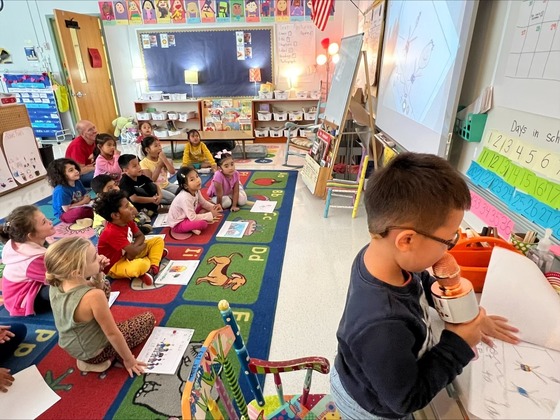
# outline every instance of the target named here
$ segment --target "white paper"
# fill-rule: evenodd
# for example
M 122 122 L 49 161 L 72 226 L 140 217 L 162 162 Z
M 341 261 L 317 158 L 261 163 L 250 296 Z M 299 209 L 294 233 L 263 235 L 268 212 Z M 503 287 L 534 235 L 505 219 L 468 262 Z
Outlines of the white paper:
M 175 374 L 178 366 L 194 333 L 193 329 L 162 327 L 155 327 L 139 355 L 137 359 L 147 363 L 146 373 L 170 374 L 171 375 Z
M 273 212 L 275 208 L 277 203 L 276 201 L 256 200 L 255 203 L 251 209 L 250 212 L 263 213 L 271 213 Z
M 471 371 L 469 401 L 469 411 L 482 418 L 551 418 L 560 398 L 560 352 L 554 350 L 560 350 L 560 298 L 535 264 L 524 256 L 500 247 L 494 247 L 488 269 L 480 304 L 490 314 L 504 316 L 512 326 L 519 328 L 518 338 L 524 340 L 515 346 L 494 339 L 495 347 L 491 348 L 482 343 L 477 346 L 479 357 L 471 363 Z
M 533 262 L 523 255 L 498 247 L 494 247 L 492 253 L 486 277 L 480 305 L 486 309 L 487 313 L 506 317 L 511 325 L 515 326 L 520 330 L 518 336 L 522 340 L 558 351 L 560 351 L 560 297 L 549 283 L 544 275 Z
M 146 236 L 145 234 L 145 239 L 149 239 L 159 237 L 165 240 L 166 234 L 147 234 Z
M 0 393 L 0 417 L 3 419 L 33 419 L 39 416 L 61 399 L 46 383 L 35 365 L 29 367 L 13 375 L 14 380 L 7 393 Z
M 110 294 L 108 302 L 109 307 L 111 307 L 116 300 L 120 293 L 120 291 L 111 291 Z
M 192 277 L 200 261 L 198 260 L 171 260 L 166 266 L 158 275 L 155 281 L 158 285 L 159 284 L 187 285 Z
M 158 214 L 153 225 L 154 228 L 159 227 L 167 227 L 169 226 L 167 222 L 167 213 L 163 214 Z
M 219 231 L 216 235 L 216 237 L 237 238 L 242 238 L 250 222 L 232 221 L 225 221 L 223 225 Z

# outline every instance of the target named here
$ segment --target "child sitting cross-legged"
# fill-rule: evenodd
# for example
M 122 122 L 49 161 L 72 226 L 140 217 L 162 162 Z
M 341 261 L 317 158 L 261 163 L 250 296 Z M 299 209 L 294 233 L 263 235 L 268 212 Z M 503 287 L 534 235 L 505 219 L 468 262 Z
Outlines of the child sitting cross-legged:
M 118 185 L 111 175 L 105 174 L 98 175 L 91 180 L 91 188 L 98 196 L 103 193 L 113 190 L 118 190 L 120 189 Z M 138 212 L 134 206 L 129 201 L 129 204 L 134 210 L 135 215 L 134 220 L 143 234 L 147 234 L 152 232 L 151 219 L 148 215 L 142 212 Z M 107 222 L 101 215 L 94 213 L 93 224 L 93 228 L 99 236 L 105 227 Z
M 88 218 L 93 218 L 93 210 L 88 206 L 91 200 L 80 180 L 80 167 L 75 161 L 65 158 L 59 158 L 50 163 L 47 169 L 47 175 L 49 184 L 54 188 L 53 193 L 53 204 L 54 215 L 63 222 L 73 224 L 79 219 Z
M 94 203 L 94 211 L 107 220 L 107 225 L 99 237 L 98 246 L 99 252 L 107 257 L 110 262 L 105 268 L 105 273 L 114 278 L 138 278 L 146 285 L 153 285 L 153 276 L 158 274 L 161 260 L 167 255 L 167 251 L 164 247 L 164 240 L 160 237 L 146 239 L 134 222 L 135 211 L 131 206 L 123 191 L 112 190 L 100 195 Z
M 145 312 L 122 322 L 116 323 L 110 311 L 106 295 L 101 289 L 104 282 L 103 268 L 110 262 L 103 255 L 99 255 L 90 240 L 79 237 L 68 237 L 60 240 L 49 247 L 45 255 L 46 277 L 50 285 L 50 298 L 56 327 L 59 335 L 58 344 L 71 356 L 76 358 L 78 370 L 85 372 L 103 372 L 111 366 L 112 360 L 118 357 L 131 377 L 135 372 L 138 376 L 143 373 L 146 364 L 137 360 L 130 350 L 144 341 L 150 334 L 156 322 L 154 315 L 150 312 Z
M 220 216 L 222 212 L 222 208 L 220 204 L 214 204 L 206 200 L 200 192 L 201 186 L 201 180 L 197 171 L 192 167 L 181 167 L 177 172 L 177 179 L 179 186 L 177 195 L 170 206 L 167 221 L 171 229 L 170 233 L 172 237 L 179 240 L 189 238 L 193 233 L 198 235 L 211 223 Z
M 139 164 L 138 158 L 134 155 L 130 154 L 123 154 L 118 158 L 119 165 L 123 171 L 123 175 L 120 181 L 119 186 L 138 211 L 143 211 L 150 216 L 157 213 L 160 202 L 161 204 L 162 195 L 160 187 L 152 181 L 149 177 L 142 174 L 142 170 Z
M 244 206 L 247 202 L 247 195 L 240 183 L 239 173 L 236 169 L 232 155 L 226 150 L 218 152 L 215 157 L 219 170 L 214 173 L 212 183 L 208 190 L 208 196 L 211 197 L 211 201 L 221 205 L 223 209 L 231 208 L 231 211 L 235 212 L 239 210 L 239 206 Z

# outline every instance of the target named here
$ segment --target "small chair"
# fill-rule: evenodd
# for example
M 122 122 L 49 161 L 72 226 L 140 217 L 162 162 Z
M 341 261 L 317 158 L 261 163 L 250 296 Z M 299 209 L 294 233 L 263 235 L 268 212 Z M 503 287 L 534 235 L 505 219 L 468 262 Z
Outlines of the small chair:
M 187 419 L 273 419 L 290 419 L 317 418 L 341 419 L 329 394 L 309 394 L 313 370 L 327 375 L 330 369 L 329 361 L 322 357 L 310 357 L 281 362 L 272 362 L 250 358 L 228 302 L 223 299 L 218 305 L 226 326 L 210 332 L 193 364 L 190 376 L 185 385 L 182 398 L 182 418 Z M 307 369 L 302 394 L 294 395 L 284 395 L 279 373 Z M 273 373 L 277 391 L 277 396 L 263 396 L 257 374 Z M 251 403 L 247 404 L 238 381 L 239 376 L 244 376 L 247 381 L 255 399 Z M 235 371 L 234 367 L 236 363 L 234 353 L 237 355 L 242 373 Z
M 314 123 L 302 125 L 292 122 L 285 122 L 284 131 L 287 131 L 285 157 L 283 166 L 295 168 L 300 168 L 304 165 L 297 165 L 289 164 L 288 161 L 290 155 L 297 156 L 304 158 L 307 153 L 302 150 L 309 150 L 309 148 L 304 147 L 297 144 L 297 139 L 304 140 L 302 136 L 295 136 L 294 133 L 298 130 L 305 129 L 312 130 L 315 134 L 322 124 L 318 123 L 323 116 L 322 112 L 326 106 L 326 103 L 324 103 L 319 100 L 317 106 L 317 110 Z M 292 151 L 291 148 L 295 148 L 299 151 Z
M 337 208 L 349 208 L 353 209 L 352 214 L 352 218 L 356 217 L 361 195 L 364 185 L 369 158 L 366 148 L 362 147 L 362 153 L 356 181 L 350 180 L 330 179 L 326 184 L 326 198 L 324 212 L 324 218 L 328 218 L 329 209 L 330 207 Z M 352 205 L 332 205 L 331 200 L 333 196 L 337 197 L 350 198 L 352 199 Z

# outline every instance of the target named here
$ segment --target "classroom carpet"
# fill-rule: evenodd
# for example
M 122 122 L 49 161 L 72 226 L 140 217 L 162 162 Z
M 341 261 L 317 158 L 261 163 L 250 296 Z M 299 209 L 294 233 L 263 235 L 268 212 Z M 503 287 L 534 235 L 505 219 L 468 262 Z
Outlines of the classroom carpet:
M 244 169 L 248 164 L 253 168 L 263 166 L 264 169 L 271 164 L 280 165 L 283 158 L 283 144 L 274 143 L 272 144 L 246 144 L 246 151 L 247 155 L 244 159 L 241 149 L 241 146 L 237 145 L 233 151 L 233 155 L 237 169 Z M 174 163 L 176 167 L 180 166 L 182 161 L 182 153 L 184 149 L 184 145 L 178 145 L 176 149 Z M 168 157 L 171 157 L 170 149 L 167 145 L 164 150 Z
M 195 356 L 209 332 L 224 325 L 216 304 L 222 299 L 228 299 L 245 338 L 250 356 L 267 359 L 269 352 L 277 299 L 297 176 L 297 171 L 240 171 L 241 180 L 251 202 L 258 200 L 277 201 L 276 207 L 272 213 L 250 213 L 251 203 L 234 213 L 226 211 L 220 221 L 211 225 L 200 235 L 182 241 L 172 240 L 167 227 L 155 229 L 155 233 L 165 233 L 166 246 L 169 250 L 168 260 L 200 260 L 199 265 L 187 286 L 161 285 L 146 286 L 137 281 L 116 280 L 112 281 L 112 290 L 121 292 L 111 310 L 117 322 L 148 310 L 154 314 L 160 326 L 192 328 L 196 331 L 174 375 L 147 374 L 130 379 L 124 369 L 113 367 L 102 373 L 82 373 L 76 367 L 76 361 L 57 345 L 57 334 L 51 314 L 22 318 L 10 318 L 5 308 L 0 308 L 0 325 L 23 321 L 28 327 L 27 337 L 5 366 L 15 373 L 35 363 L 51 388 L 61 396 L 60 400 L 39 418 L 168 418 L 181 416 L 180 404 L 182 392 Z M 91 229 L 60 223 L 53 215 L 49 196 L 37 204 L 45 214 L 58 224 L 56 237 L 75 235 L 90 237 L 95 242 L 96 238 Z M 242 238 L 236 239 L 217 238 L 216 234 L 225 220 L 249 222 Z M 246 397 L 251 396 L 244 380 L 239 382 Z M 203 174 L 206 188 L 210 177 Z M 133 351 L 138 355 L 142 345 Z

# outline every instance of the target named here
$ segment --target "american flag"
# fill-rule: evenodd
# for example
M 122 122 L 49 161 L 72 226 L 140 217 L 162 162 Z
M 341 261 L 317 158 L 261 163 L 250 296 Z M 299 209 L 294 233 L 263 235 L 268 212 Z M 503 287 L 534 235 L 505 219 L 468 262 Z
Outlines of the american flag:
M 312 16 L 312 20 L 319 30 L 324 31 L 331 11 L 333 7 L 334 0 L 311 0 Z

